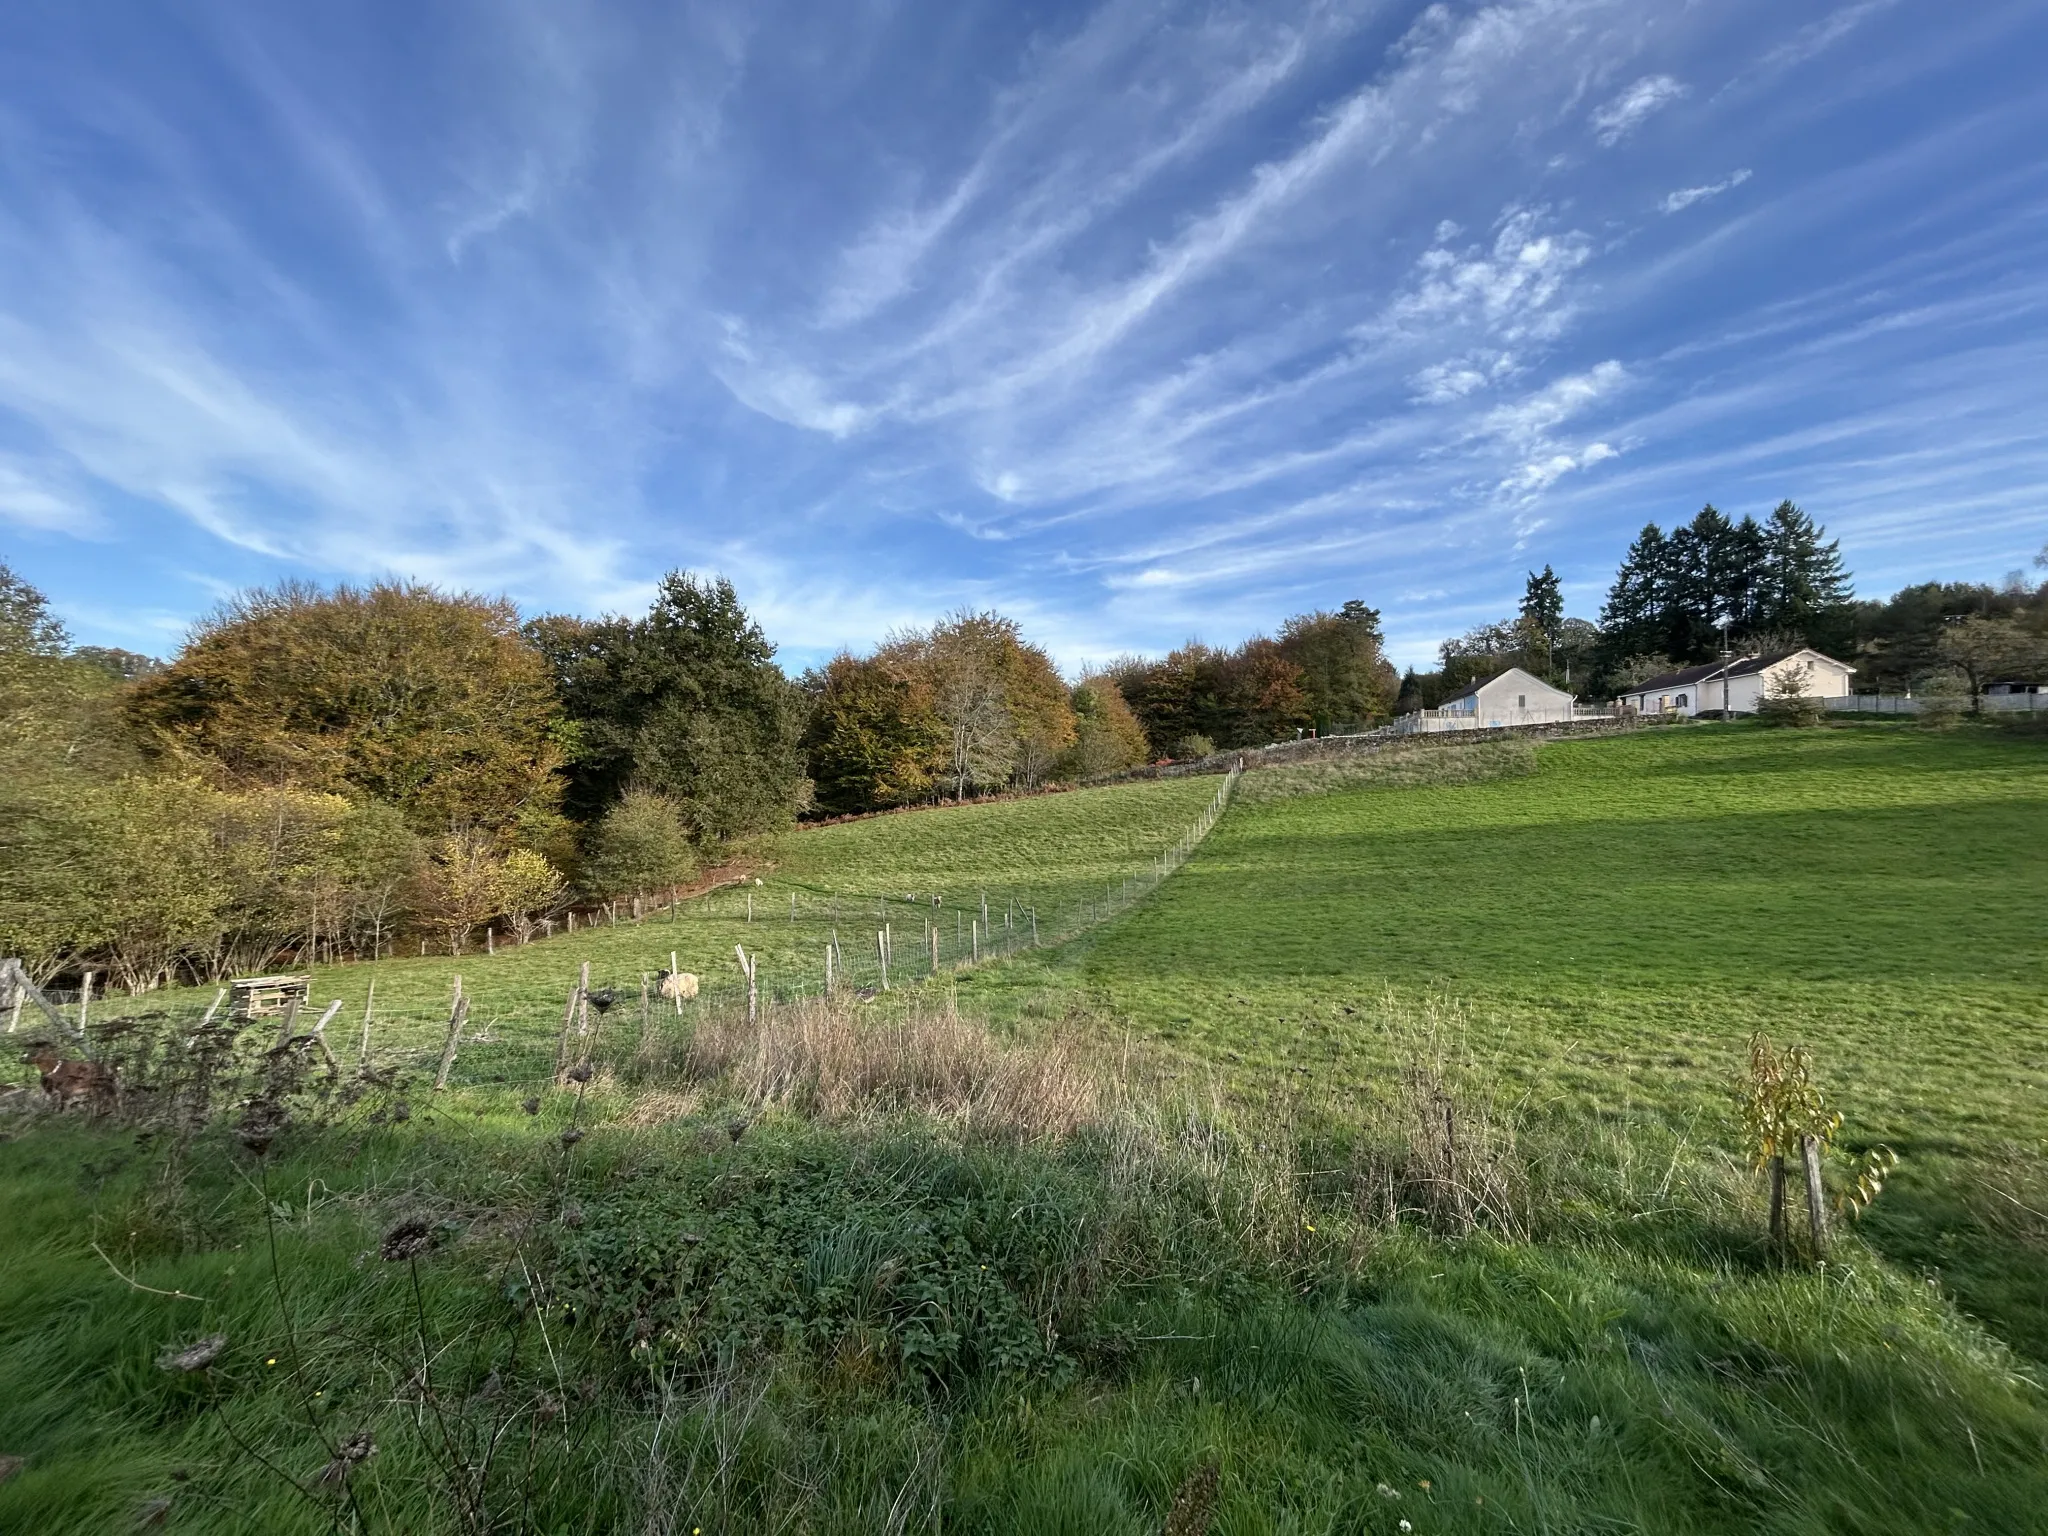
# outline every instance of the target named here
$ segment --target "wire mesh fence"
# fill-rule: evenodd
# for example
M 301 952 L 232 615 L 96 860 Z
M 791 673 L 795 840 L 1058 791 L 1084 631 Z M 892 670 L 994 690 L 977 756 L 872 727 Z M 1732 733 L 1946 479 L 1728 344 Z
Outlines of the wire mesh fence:
M 139 1049 L 239 1051 L 253 1062 L 287 1051 L 336 1070 L 462 1084 L 543 1085 L 575 1061 L 655 1052 L 707 1012 L 768 1009 L 824 999 L 864 1000 L 939 983 L 967 969 L 1066 943 L 1132 909 L 1186 863 L 1228 807 L 1242 772 L 1233 767 L 1200 813 L 1145 862 L 1090 890 L 1051 893 L 977 886 L 969 890 L 850 893 L 735 885 L 667 908 L 614 908 L 601 926 L 638 928 L 642 949 L 668 958 L 629 973 L 581 962 L 564 969 L 556 1002 L 465 994 L 459 975 L 446 1005 L 378 1002 L 374 980 L 359 1008 L 310 996 L 258 1018 L 238 1017 L 228 1005 L 229 990 L 136 998 L 0 990 L 0 1017 L 23 1054 L 117 1063 Z M 685 973 L 681 952 L 703 955 L 712 936 L 732 946 L 715 965 Z M 674 949 L 662 943 L 664 923 L 676 929 Z

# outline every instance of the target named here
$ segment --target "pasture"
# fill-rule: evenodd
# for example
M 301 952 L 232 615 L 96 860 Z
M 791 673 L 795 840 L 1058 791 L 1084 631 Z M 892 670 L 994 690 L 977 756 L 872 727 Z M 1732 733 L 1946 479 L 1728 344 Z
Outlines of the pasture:
M 743 881 L 634 921 L 597 924 L 518 947 L 502 941 L 495 955 L 445 953 L 315 969 L 312 996 L 317 1003 L 340 998 L 345 1019 L 358 1019 L 374 981 L 379 1009 L 415 1032 L 446 1016 L 453 976 L 461 975 L 479 1021 L 558 1013 L 582 962 L 591 964 L 593 987 L 613 986 L 636 997 L 641 978 L 677 962 L 727 991 L 739 985 L 734 945 L 759 955 L 763 985 L 772 993 L 815 993 L 823 986 L 823 949 L 836 933 L 853 985 L 875 983 L 874 933 L 886 923 L 893 927 L 903 976 L 923 974 L 927 960 L 924 923 L 938 927 L 946 967 L 971 954 L 970 925 L 987 899 L 996 935 L 983 941 L 992 950 L 1020 940 L 1033 910 L 1048 941 L 1096 920 L 1091 904 L 1139 873 L 1198 815 L 1216 791 L 1218 779 L 1188 778 L 867 818 L 761 839 L 737 851 Z
M 1811 1045 L 1850 1146 L 1891 1145 L 1909 1169 L 1871 1215 L 1871 1237 L 1909 1266 L 1936 1272 L 2037 1360 L 2048 1362 L 2048 1216 L 2048 1066 L 2048 756 L 2038 738 L 1865 725 L 1814 731 L 1706 728 L 1543 745 L 1534 771 L 1456 785 L 1350 789 L 1285 795 L 1255 788 L 1157 899 L 1055 960 L 974 979 L 965 997 L 1034 987 L 1069 993 L 1175 1047 L 1251 1095 L 1310 1080 L 1340 1092 L 1367 1090 L 1391 1065 L 1385 1036 L 1354 1022 L 1384 998 L 1456 998 L 1467 1046 L 1528 1093 L 1532 1107 L 1561 1127 L 1616 1126 L 1732 1145 L 1732 1085 L 1752 1031 Z
M 449 1093 L 433 1094 L 413 1064 L 305 1106 L 253 1151 L 246 1121 L 188 1135 L 24 1114 L 0 1141 L 0 1454 L 27 1458 L 0 1486 L 0 1528 L 97 1532 L 144 1520 L 177 1530 L 1245 1532 L 1902 1532 L 2031 1529 L 2048 1503 L 2048 1247 L 2047 772 L 2038 740 L 1886 725 L 1775 733 L 1738 725 L 1451 748 L 1256 773 L 1187 865 L 1125 907 L 1118 895 L 1201 812 L 1217 780 L 1170 781 L 820 827 L 754 850 L 761 879 L 678 912 L 485 956 L 382 962 L 376 992 L 425 1041 L 459 971 L 487 1029 Z M 785 1002 L 754 1032 L 722 1002 L 594 1049 L 591 1073 L 555 1080 L 541 1061 L 578 962 L 625 987 L 677 954 L 709 973 L 741 942 L 795 976 L 831 927 L 958 918 L 1037 907 L 1046 944 L 847 1007 Z M 1905 1160 L 1862 1222 L 1839 1222 L 1825 1264 L 1773 1257 L 1733 1103 L 1747 1036 L 1805 1042 L 1843 1127 L 1830 1178 L 1879 1141 Z M 368 966 L 319 973 L 313 995 L 359 1006 Z M 217 1365 L 159 1368 L 159 1353 L 218 1333 Z

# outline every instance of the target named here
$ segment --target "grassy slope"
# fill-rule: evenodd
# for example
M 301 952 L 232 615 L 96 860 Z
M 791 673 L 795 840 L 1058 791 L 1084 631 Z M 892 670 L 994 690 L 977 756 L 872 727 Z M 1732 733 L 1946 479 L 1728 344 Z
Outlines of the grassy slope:
M 582 961 L 592 964 L 594 985 L 614 983 L 637 993 L 641 973 L 663 969 L 674 951 L 684 967 L 725 983 L 736 976 L 735 943 L 759 955 L 764 985 L 819 985 L 827 934 L 836 927 L 854 979 L 868 980 L 880 901 L 887 900 L 900 958 L 924 966 L 917 928 L 934 893 L 950 957 L 958 918 L 977 906 L 984 890 L 996 914 L 1008 903 L 1039 908 L 1047 933 L 1105 885 L 1141 868 L 1180 833 L 1215 791 L 1217 780 L 1196 778 L 1154 782 L 866 819 L 794 832 L 763 844 L 762 886 L 722 891 L 641 922 L 599 927 L 485 955 L 415 957 L 316 971 L 314 997 L 345 1001 L 344 1018 L 358 1018 L 372 976 L 381 1008 L 444 1018 L 452 976 L 460 973 L 478 1019 L 559 1008 Z M 750 890 L 757 920 L 745 919 Z M 788 920 L 794 893 L 800 920 Z
M 1976 1174 L 2038 1164 L 2041 1140 L 2044 779 L 2038 746 L 1880 729 L 1787 734 L 1701 729 L 1544 748 L 1533 776 L 1440 789 L 1360 790 L 1241 808 L 1156 899 L 1056 956 L 975 973 L 961 994 L 1005 1013 L 1075 1002 L 1227 1074 L 1252 1098 L 1279 1082 L 1372 1083 L 1391 1060 L 1389 1041 L 1360 1027 L 1388 987 L 1460 996 L 1474 1041 L 1536 1088 L 1551 1135 L 1725 1143 L 1727 1083 L 1749 1027 L 1809 1040 L 1856 1136 L 1890 1138 L 1911 1160 L 1865 1229 L 1900 1265 L 1877 1264 L 1853 1237 L 1827 1274 L 1773 1274 L 1758 1265 L 1753 1235 L 1619 1198 L 1580 1214 L 1583 1237 L 1517 1245 L 1396 1235 L 1374 1240 L 1353 1283 L 1314 1295 L 1176 1286 L 1125 1303 L 1137 1345 L 1066 1390 L 971 1390 L 935 1405 L 868 1389 L 788 1404 L 753 1451 L 770 1486 L 783 1466 L 832 1466 L 839 1530 L 883 1527 L 874 1492 L 924 1445 L 944 1461 L 951 1529 L 1151 1532 L 1192 1464 L 1223 1462 L 1216 1532 L 1396 1530 L 1888 1531 L 2025 1529 L 2048 1499 L 2048 1411 L 2004 1355 L 1911 1271 L 1935 1261 L 1966 1304 L 2040 1358 L 2042 1246 L 2036 1233 L 2005 1252 L 1966 1202 Z M 75 1128 L 0 1148 L 0 1452 L 30 1452 L 33 1470 L 0 1489 L 0 1528 L 111 1530 L 156 1490 L 178 1490 L 176 1529 L 325 1529 L 311 1507 L 233 1453 L 218 1419 L 147 1362 L 166 1340 L 219 1326 L 233 1335 L 241 1431 L 288 1433 L 295 1402 L 261 1362 L 280 1340 L 250 1188 L 221 1158 L 195 1168 L 185 1231 L 151 1231 L 143 1189 L 152 1156 Z M 388 1395 L 407 1369 L 403 1274 L 360 1259 L 395 1189 L 424 1190 L 459 1226 L 547 1181 L 527 1151 L 565 1112 L 552 1100 L 538 1127 L 486 1087 L 353 1139 L 340 1163 L 318 1143 L 269 1173 L 298 1316 L 314 1353 L 300 1388 Z M 770 887 L 874 893 L 930 882 L 958 901 L 1003 878 L 1069 900 L 1146 856 L 1200 807 L 1213 780 L 860 823 L 792 838 Z M 659 922 L 459 965 L 486 1000 L 552 1000 L 578 957 L 630 974 L 672 946 Z M 482 1264 L 506 1240 L 483 1222 L 429 1275 L 429 1332 L 483 1328 L 499 1291 Z M 636 1430 L 608 1420 L 552 1504 L 550 1529 L 609 1529 L 634 1493 L 596 1474 L 629 1459 Z M 838 1155 L 770 1127 L 720 1155 L 746 1189 L 779 1189 Z M 676 1142 L 594 1135 L 570 1190 L 598 1213 L 622 1195 L 605 1162 L 698 1158 L 685 1128 Z M 430 1468 L 394 1434 L 364 1490 L 386 1526 Z M 452 964 L 385 966 L 379 992 L 438 1003 Z M 147 1283 L 213 1296 L 207 1308 L 130 1291 L 83 1244 L 94 1233 Z M 1739 974 L 1690 965 L 1674 948 L 1702 933 L 1748 961 Z M 602 1339 L 562 1338 L 569 1376 L 602 1367 Z M 349 1340 L 388 1312 L 382 1361 Z M 701 919 L 705 955 L 731 948 L 719 916 Z M 757 1529 L 728 1511 L 703 1529 Z
M 1751 1030 L 1811 1044 L 1850 1145 L 1889 1142 L 1909 1163 L 1872 1219 L 1871 1233 L 1906 1263 L 1938 1269 L 2019 1346 L 2048 1363 L 2048 1251 L 1990 1235 L 1972 1205 L 2002 1199 L 1994 1186 L 2048 1187 L 2048 1011 L 2041 988 L 2048 957 L 2048 757 L 2036 739 L 1866 726 L 1804 733 L 1713 727 L 1546 745 L 1535 774 L 1485 784 L 1306 796 L 1235 810 L 1158 899 L 1052 966 L 977 980 L 992 998 L 1025 986 L 1085 986 L 1101 1008 L 1257 1086 L 1288 1067 L 1335 1084 L 1365 1084 L 1388 1065 L 1386 1043 L 1341 1012 L 1391 989 L 1441 991 L 1464 1001 L 1474 1043 L 1569 1116 L 1664 1122 L 1729 1141 L 1730 1087 Z

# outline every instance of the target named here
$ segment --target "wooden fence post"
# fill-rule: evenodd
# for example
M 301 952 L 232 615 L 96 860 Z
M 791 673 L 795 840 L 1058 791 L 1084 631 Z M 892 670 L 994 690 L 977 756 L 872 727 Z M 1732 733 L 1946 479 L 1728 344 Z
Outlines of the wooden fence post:
M 683 1011 L 683 1000 L 679 985 L 675 993 L 674 1001 L 676 1014 L 681 1017 Z M 677 952 L 671 951 L 670 975 L 673 977 L 679 974 L 679 965 Z
M 1821 1144 L 1816 1136 L 1808 1135 L 1801 1138 L 1810 1231 L 1813 1253 L 1816 1260 L 1825 1259 L 1827 1246 L 1827 1223 L 1821 1163 Z
M 736 944 L 735 949 L 739 964 L 747 981 L 747 1015 L 749 1026 L 755 1026 L 758 1018 L 757 956 L 750 958 L 742 945 Z
M 929 925 L 927 931 L 930 962 L 930 973 L 934 976 L 938 975 L 940 961 L 939 948 L 939 932 L 936 925 Z
M 559 1082 L 568 1064 L 568 1048 L 570 1036 L 577 1017 L 578 1005 L 582 990 L 582 984 L 580 980 L 570 988 L 559 1040 L 554 1074 Z
M 456 1058 L 461 1035 L 467 1016 L 469 1001 L 461 986 L 459 975 L 454 978 L 455 993 L 448 1025 L 448 1034 L 434 1084 L 434 1092 L 443 1091 Z
M 835 981 L 834 972 L 834 954 L 832 946 L 828 941 L 825 951 L 825 996 L 829 999 L 833 993 Z
M 287 1045 L 294 1031 L 300 1000 L 296 994 L 287 999 L 282 1015 L 280 1029 L 273 1046 L 273 1050 L 280 1050 Z
M 343 1006 L 342 1000 L 336 999 L 331 1002 L 314 1027 L 310 1037 L 319 1050 L 331 1074 L 338 1076 L 340 1071 L 339 1061 L 325 1039 L 325 1031 L 328 1025 L 338 1014 Z
M 370 1051 L 371 1030 L 374 999 L 374 976 L 368 983 L 365 1008 L 362 1021 L 359 1054 L 359 1067 L 367 1064 Z

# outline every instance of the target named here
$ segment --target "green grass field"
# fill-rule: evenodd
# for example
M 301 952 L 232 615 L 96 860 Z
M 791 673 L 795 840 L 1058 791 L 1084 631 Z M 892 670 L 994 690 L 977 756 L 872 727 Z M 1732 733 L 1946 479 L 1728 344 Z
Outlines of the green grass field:
M 1715 726 L 1258 773 L 1188 865 L 1120 916 L 1088 905 L 1144 865 L 1201 811 L 1218 781 L 1185 779 L 799 831 L 769 850 L 751 926 L 735 891 L 681 913 L 498 954 L 383 963 L 377 997 L 427 1025 L 457 970 L 499 1035 L 464 1056 L 467 1086 L 440 1098 L 401 1082 L 320 1112 L 257 1160 L 217 1133 L 180 1148 L 72 1119 L 13 1122 L 0 1149 L 0 1450 L 28 1464 L 0 1485 L 0 1530 L 109 1531 L 152 1516 L 174 1530 L 1250 1532 L 2015 1532 L 2048 1528 L 2048 924 L 2048 744 L 1989 731 L 1861 725 L 1798 732 Z M 856 1036 L 946 993 L 1006 1050 L 1081 1036 L 1116 1082 L 1099 1128 L 1068 1137 L 1000 1135 L 899 1104 L 837 1121 L 777 1108 L 683 1067 L 687 1031 L 527 1110 L 495 1065 L 545 1039 L 578 960 L 622 983 L 678 954 L 708 973 L 744 941 L 772 977 L 887 898 L 900 934 L 935 890 L 946 916 L 989 901 L 1067 914 L 1052 944 L 871 1003 Z M 1747 1036 L 1756 1029 L 1811 1046 L 1848 1153 L 1884 1141 L 1905 1161 L 1823 1267 L 1772 1262 L 1732 1103 Z M 1444 1222 L 1415 1202 L 1416 1105 L 1487 1140 L 1515 1218 Z M 154 1368 L 158 1351 L 216 1330 L 231 1340 L 218 1368 L 187 1377 Z M 371 1425 L 380 1448 L 339 1494 L 316 1480 L 344 1433 Z M 381 1261 L 378 1235 L 410 1215 L 435 1237 L 419 1260 Z M 322 972 L 314 994 L 360 1002 L 367 966 Z
M 1942 1272 L 2037 1360 L 2048 1365 L 2048 1249 L 1989 1236 L 1971 1210 L 2048 1186 L 2048 753 L 2036 739 L 1866 726 L 1807 732 L 1709 728 L 1545 745 L 1537 773 L 1486 783 L 1303 795 L 1234 810 L 1187 868 L 1131 918 L 1038 969 L 993 974 L 969 986 L 1068 988 L 1252 1088 L 1301 1075 L 1361 1088 L 1389 1066 L 1385 1037 L 1347 1024 L 1345 1012 L 1393 991 L 1459 999 L 1473 1048 L 1532 1089 L 1552 1116 L 1579 1123 L 1621 1120 L 1726 1140 L 1732 1133 L 1732 1084 L 1752 1030 L 1811 1045 L 1851 1146 L 1888 1143 L 1910 1161 L 1869 1227 L 1902 1261 Z
M 823 947 L 836 931 L 853 982 L 875 981 L 874 931 L 888 921 L 907 973 L 922 975 L 929 960 L 920 924 L 932 920 L 940 929 L 947 968 L 972 947 L 966 928 L 985 894 L 998 930 L 1007 909 L 1013 915 L 1010 938 L 1021 932 L 1027 910 L 1037 908 L 1046 940 L 1087 920 L 1086 904 L 1146 865 L 1193 820 L 1217 789 L 1215 779 L 1189 778 L 863 819 L 785 834 L 747 850 L 761 884 L 724 889 L 637 922 L 601 925 L 484 955 L 431 955 L 317 969 L 313 998 L 343 1000 L 345 1019 L 359 1018 L 372 979 L 381 1010 L 410 1024 L 446 1016 L 453 975 L 461 974 L 477 1018 L 535 1018 L 560 1007 L 583 962 L 591 964 L 594 987 L 610 984 L 637 994 L 641 976 L 678 963 L 721 987 L 739 986 L 735 943 L 758 955 L 764 987 L 816 992 L 823 982 Z

